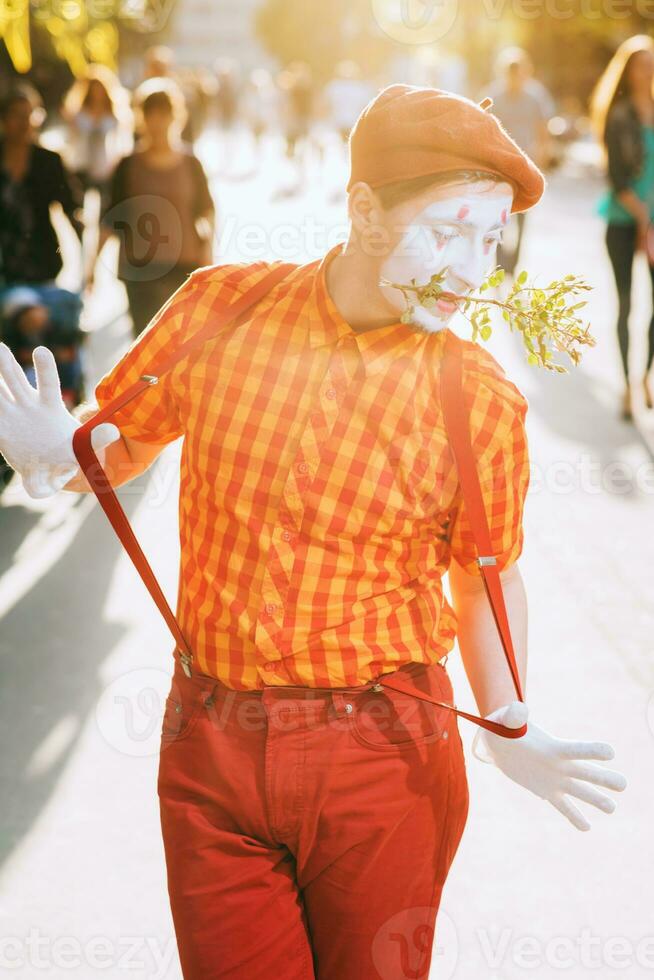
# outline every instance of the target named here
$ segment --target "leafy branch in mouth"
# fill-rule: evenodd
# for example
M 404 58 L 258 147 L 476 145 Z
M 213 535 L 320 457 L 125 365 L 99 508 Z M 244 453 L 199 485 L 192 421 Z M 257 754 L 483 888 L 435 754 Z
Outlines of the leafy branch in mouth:
M 526 351 L 528 363 L 561 373 L 568 373 L 568 368 L 554 361 L 555 351 L 565 353 L 574 365 L 578 365 L 582 355 L 580 348 L 584 346 L 595 346 L 596 341 L 590 332 L 590 322 L 585 327 L 577 311 L 586 305 L 587 301 L 574 302 L 580 293 L 593 289 L 582 277 L 570 274 L 543 287 L 527 284 L 528 273 L 521 270 L 504 300 L 474 295 L 460 295 L 444 289 L 442 283 L 448 275 L 448 266 L 431 277 L 427 284 L 418 285 L 413 278 L 409 284 L 394 283 L 382 278 L 379 284 L 401 290 L 407 305 L 400 319 L 405 323 L 411 323 L 416 315 L 415 306 L 432 312 L 439 300 L 453 303 L 472 325 L 472 341 L 488 340 L 492 333 L 490 306 L 498 307 L 511 332 L 517 330 L 521 335 Z M 479 286 L 479 294 L 497 286 L 504 280 L 505 270 L 497 265 Z M 467 311 L 474 304 L 474 308 L 470 316 Z

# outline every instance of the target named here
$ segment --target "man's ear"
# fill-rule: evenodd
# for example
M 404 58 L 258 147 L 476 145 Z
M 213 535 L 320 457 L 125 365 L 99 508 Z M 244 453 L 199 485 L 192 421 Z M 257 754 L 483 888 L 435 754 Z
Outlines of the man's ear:
M 384 213 L 377 196 L 372 188 L 366 183 L 358 180 L 352 187 L 348 195 L 348 215 L 354 229 L 359 235 L 364 234 L 371 225 L 377 225 L 384 220 Z
M 378 197 L 372 188 L 365 182 L 356 182 L 351 189 L 348 198 L 348 212 L 352 231 L 359 246 L 367 257 L 377 260 L 387 255 L 392 246 L 392 238 L 388 225 L 388 217 L 381 205 Z

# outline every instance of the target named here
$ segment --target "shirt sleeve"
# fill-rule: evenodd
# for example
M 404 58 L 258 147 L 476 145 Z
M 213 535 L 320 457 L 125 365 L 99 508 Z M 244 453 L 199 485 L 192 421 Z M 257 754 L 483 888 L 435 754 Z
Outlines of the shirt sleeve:
M 100 380 L 95 388 L 95 400 L 101 409 L 145 374 L 157 374 L 157 364 L 161 364 L 180 344 L 187 334 L 194 301 L 197 296 L 198 284 L 191 275 L 169 298 L 119 360 Z M 164 444 L 174 441 L 184 433 L 178 410 L 172 380 L 173 368 L 162 375 L 158 383 L 147 387 L 108 419 L 118 427 L 122 435 L 135 440 L 156 444 Z
M 101 409 L 145 374 L 158 375 L 158 367 L 183 343 L 203 329 L 208 321 L 215 322 L 218 311 L 233 302 L 265 273 L 271 264 L 262 261 L 254 263 L 228 264 L 196 269 L 169 298 L 119 360 L 100 380 L 95 388 L 95 399 Z M 158 383 L 146 387 L 108 419 L 128 438 L 157 445 L 172 442 L 184 434 L 183 412 L 179 410 L 184 396 L 181 383 L 184 367 L 183 360 L 162 374 Z
M 463 365 L 464 375 L 463 385 L 470 411 L 470 425 L 473 453 L 477 461 L 477 470 L 491 537 L 492 553 L 497 560 L 497 567 L 500 572 L 516 561 L 522 552 L 524 540 L 523 517 L 525 501 L 530 479 L 530 463 L 525 421 L 528 404 L 521 392 L 506 376 L 500 365 L 490 354 L 471 342 L 465 342 Z M 449 533 L 451 555 L 469 575 L 482 575 L 476 561 L 478 553 L 459 484 L 457 489 Z

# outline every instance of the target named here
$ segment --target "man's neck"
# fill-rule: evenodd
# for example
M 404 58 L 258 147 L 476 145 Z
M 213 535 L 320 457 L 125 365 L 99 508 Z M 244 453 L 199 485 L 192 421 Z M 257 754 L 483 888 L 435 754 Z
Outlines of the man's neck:
M 325 277 L 326 288 L 335 306 L 343 318 L 355 332 L 365 332 L 398 323 L 399 318 L 388 307 L 378 289 L 378 273 L 372 270 L 368 260 L 358 255 L 354 247 L 347 243 L 342 253 L 338 253 L 328 264 Z

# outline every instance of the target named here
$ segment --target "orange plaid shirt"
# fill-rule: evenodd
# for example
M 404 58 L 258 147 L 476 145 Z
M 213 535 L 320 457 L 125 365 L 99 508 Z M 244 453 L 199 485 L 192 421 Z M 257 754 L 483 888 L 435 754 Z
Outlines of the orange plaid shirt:
M 320 260 L 298 266 L 238 324 L 220 329 L 222 310 L 278 263 L 220 265 L 199 269 L 176 291 L 94 391 L 101 407 L 145 373 L 152 373 L 157 360 L 216 317 L 217 337 L 194 351 L 110 419 L 129 438 L 162 445 L 183 436 L 179 506 L 180 562 L 176 617 L 194 656 L 193 667 L 240 691 L 282 684 L 312 687 L 356 686 L 407 663 L 439 661 L 453 647 L 458 621 L 441 585 L 452 555 L 472 575 L 478 574 L 477 557 L 443 423 L 437 379 L 446 330 L 431 335 L 400 323 L 356 334 L 342 317 L 327 292 L 324 273 L 339 244 Z M 471 409 L 471 430 L 494 548 L 500 570 L 518 558 L 523 546 L 522 512 L 530 475 L 524 420 L 528 403 L 491 354 L 474 342 L 464 341 L 464 391 Z

